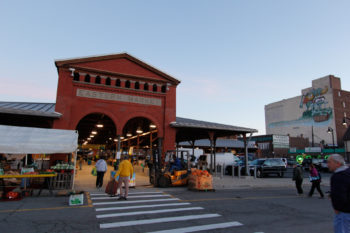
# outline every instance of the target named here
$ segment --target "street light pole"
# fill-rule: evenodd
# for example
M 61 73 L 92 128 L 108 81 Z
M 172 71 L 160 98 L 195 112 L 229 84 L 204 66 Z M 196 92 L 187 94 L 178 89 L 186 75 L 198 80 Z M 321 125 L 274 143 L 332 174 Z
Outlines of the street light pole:
M 349 163 L 350 159 L 348 155 L 347 141 L 344 141 L 345 149 L 345 156 L 347 159 L 347 163 L 348 161 Z M 344 115 L 343 119 L 342 124 L 347 127 L 347 125 L 346 121 L 349 120 L 350 120 L 350 119 L 349 117 L 345 117 Z
M 328 128 L 327 132 L 332 134 L 332 142 L 333 152 L 335 153 L 334 138 L 334 132 L 333 128 L 329 127 Z

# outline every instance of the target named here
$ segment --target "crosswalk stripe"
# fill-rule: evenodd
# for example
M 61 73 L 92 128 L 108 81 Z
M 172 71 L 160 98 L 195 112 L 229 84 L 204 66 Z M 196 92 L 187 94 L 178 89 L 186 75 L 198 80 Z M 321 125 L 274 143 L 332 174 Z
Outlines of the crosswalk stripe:
M 233 221 L 235 222 L 230 222 L 215 224 L 211 224 L 207 225 L 197 226 L 182 228 L 166 230 L 151 232 L 148 233 L 178 233 L 193 232 L 207 230 L 211 230 L 215 229 L 233 227 L 237 226 L 241 226 L 244 225 L 239 222 Z
M 157 195 L 157 194 L 155 195 L 146 195 L 132 196 L 128 196 L 128 199 L 138 198 L 142 198 L 157 197 L 167 197 L 171 195 L 167 194 L 163 194 Z M 111 199 L 115 199 L 119 198 L 118 196 L 110 197 L 111 196 L 107 196 L 105 197 L 94 197 L 90 199 L 93 200 L 98 200 Z
M 200 219 L 218 217 L 222 215 L 216 214 L 203 214 L 201 215 L 192 215 L 176 217 L 170 217 L 154 219 L 142 220 L 127 221 L 121 222 L 117 222 L 100 224 L 100 228 L 113 228 L 127 226 L 141 225 L 146 224 L 161 223 L 165 222 L 184 221 L 196 219 Z
M 127 194 L 131 195 L 144 194 L 160 194 L 163 192 L 132 192 Z M 90 193 L 90 196 L 106 196 L 109 194 L 103 193 Z
M 165 198 L 163 199 L 155 199 L 143 200 L 127 201 L 121 201 L 105 202 L 101 202 L 93 203 L 94 207 L 96 205 L 114 205 L 125 204 L 142 203 L 147 202 L 147 203 L 152 202 L 156 202 L 173 201 L 177 201 L 181 199 L 177 198 Z
M 129 216 L 145 214 L 151 214 L 162 213 L 177 212 L 184 211 L 197 210 L 201 210 L 205 208 L 199 207 L 191 207 L 189 208 L 183 208 L 165 209 L 160 210 L 142 211 L 130 212 L 122 213 L 104 214 L 100 215 L 96 215 L 97 218 L 107 218 L 112 217 Z
M 171 203 L 163 204 L 145 205 L 134 206 L 118 207 L 114 207 L 102 208 L 98 208 L 94 209 L 97 211 L 101 211 L 118 210 L 137 209 L 144 208 L 162 207 L 171 206 L 189 205 L 192 203 L 181 202 L 179 203 Z

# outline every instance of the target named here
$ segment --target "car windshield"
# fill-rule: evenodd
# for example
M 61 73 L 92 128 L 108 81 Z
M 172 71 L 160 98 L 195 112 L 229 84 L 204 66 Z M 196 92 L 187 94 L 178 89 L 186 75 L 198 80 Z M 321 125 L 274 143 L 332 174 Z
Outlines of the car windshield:
M 254 160 L 249 164 L 252 165 L 262 165 L 263 164 L 265 160 L 257 159 L 258 160 Z

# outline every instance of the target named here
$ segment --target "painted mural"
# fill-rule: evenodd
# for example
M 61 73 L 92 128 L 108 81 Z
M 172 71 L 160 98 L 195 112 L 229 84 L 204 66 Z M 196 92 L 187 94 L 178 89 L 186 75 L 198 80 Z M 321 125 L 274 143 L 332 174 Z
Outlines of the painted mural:
M 333 113 L 332 109 L 329 105 L 326 95 L 329 90 L 328 85 L 323 88 L 313 88 L 301 95 L 299 105 L 297 108 L 300 109 L 299 117 L 295 118 L 295 120 L 281 121 L 269 123 L 268 126 L 269 128 L 293 126 L 297 125 L 312 126 L 324 127 L 329 125 L 329 122 L 332 118 L 332 113 Z M 328 94 L 329 97 L 332 96 Z M 295 109 L 298 113 L 299 111 Z
M 332 108 L 328 107 L 328 102 L 325 97 L 324 94 L 328 93 L 328 86 L 326 86 L 322 89 L 323 88 L 312 89 L 308 92 L 305 94 L 301 96 L 300 108 L 302 108 L 306 105 L 306 109 L 303 113 L 302 118 L 306 119 L 311 118 L 316 122 L 320 122 L 327 121 L 330 117 L 332 114 Z

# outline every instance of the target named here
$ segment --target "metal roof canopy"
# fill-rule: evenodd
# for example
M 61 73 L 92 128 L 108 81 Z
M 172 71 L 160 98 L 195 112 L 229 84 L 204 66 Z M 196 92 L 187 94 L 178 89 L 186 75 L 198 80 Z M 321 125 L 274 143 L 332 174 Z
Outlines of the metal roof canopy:
M 176 117 L 176 121 L 170 123 L 170 126 L 177 129 L 176 138 L 177 143 L 185 141 L 193 141 L 201 139 L 210 139 L 209 133 L 213 134 L 214 138 L 229 136 L 240 135 L 242 134 L 243 136 L 248 133 L 252 133 L 259 132 L 255 129 L 247 128 L 209 122 L 190 119 L 180 117 Z
M 216 164 L 216 155 L 215 151 L 217 138 L 220 137 L 239 135 L 243 136 L 245 151 L 245 164 L 248 168 L 248 146 L 246 134 L 249 133 L 251 138 L 252 133 L 259 132 L 255 129 L 246 128 L 209 122 L 190 119 L 178 117 L 176 117 L 176 122 L 171 122 L 170 126 L 177 129 L 176 138 L 176 143 L 178 144 L 183 141 L 188 141 L 192 145 L 193 155 L 194 153 L 195 141 L 199 139 L 209 139 L 210 143 L 211 150 L 210 159 L 211 163 L 209 168 L 211 173 L 215 170 L 217 173 Z M 248 169 L 246 169 L 246 174 L 248 177 Z M 211 166 L 214 165 L 214 168 Z

